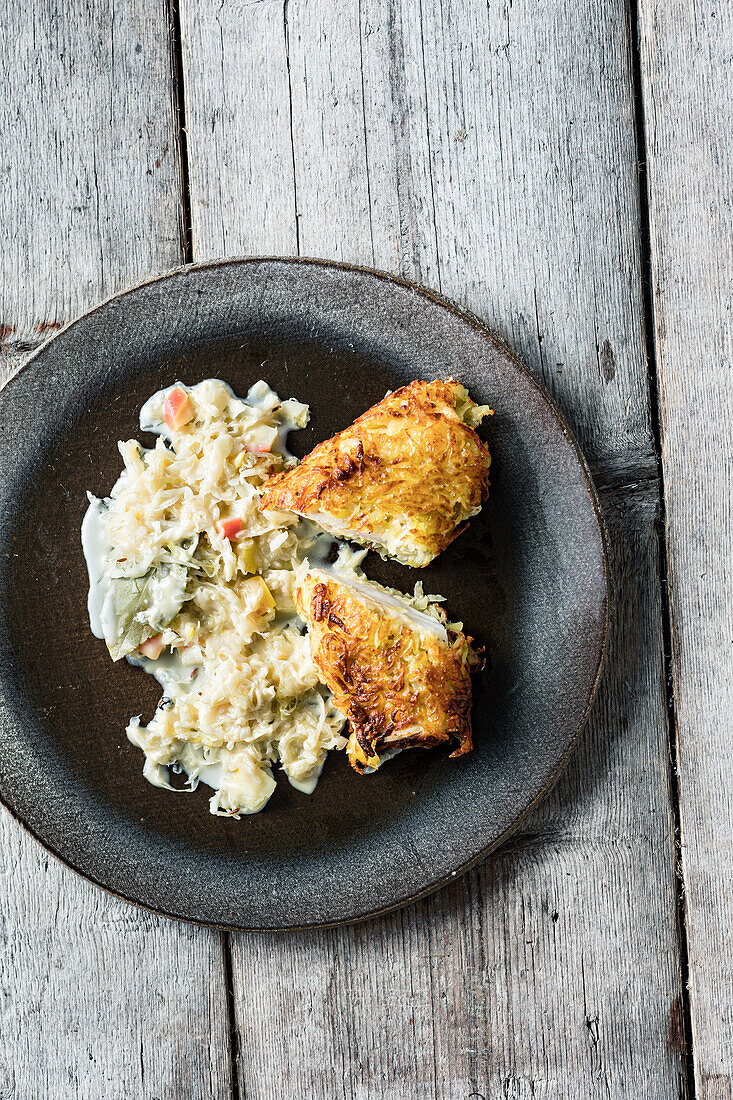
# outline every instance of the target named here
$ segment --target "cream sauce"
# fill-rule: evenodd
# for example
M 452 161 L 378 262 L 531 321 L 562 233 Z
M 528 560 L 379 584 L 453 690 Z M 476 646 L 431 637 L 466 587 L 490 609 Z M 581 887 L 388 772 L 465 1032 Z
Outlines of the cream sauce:
M 325 762 L 325 756 L 323 761 L 307 780 L 299 781 L 288 775 L 288 780 L 291 786 L 302 793 L 309 795 L 314 793 L 321 775 Z
M 81 531 L 82 547 L 87 567 L 90 585 L 87 604 L 91 630 L 95 637 L 102 639 L 115 633 L 113 623 L 103 621 L 104 608 L 111 589 L 111 582 L 106 570 L 107 557 L 111 549 L 105 535 L 105 519 L 106 505 L 101 500 L 88 493 L 89 505 L 83 521 Z

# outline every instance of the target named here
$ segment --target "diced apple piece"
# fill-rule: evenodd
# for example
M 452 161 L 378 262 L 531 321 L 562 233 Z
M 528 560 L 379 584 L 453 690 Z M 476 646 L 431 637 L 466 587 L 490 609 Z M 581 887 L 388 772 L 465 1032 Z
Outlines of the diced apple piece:
M 230 541 L 234 539 L 241 533 L 243 525 L 241 519 L 234 517 L 221 520 L 216 523 L 216 531 L 221 537 Z
M 163 411 L 165 422 L 171 430 L 177 430 L 190 421 L 194 416 L 194 408 L 188 393 L 179 387 L 174 387 L 166 397 Z
M 161 634 L 157 634 L 146 640 L 139 646 L 139 650 L 142 655 L 152 660 L 158 660 L 164 647 Z
M 258 566 L 258 556 L 253 545 L 250 541 L 249 545 L 241 546 L 238 549 L 238 563 L 243 572 L 250 574 L 254 574 Z
M 268 425 L 258 424 L 251 429 L 244 443 L 246 451 L 257 454 L 266 454 L 271 452 L 278 436 L 278 432 L 277 428 Z
M 255 601 L 255 609 L 258 614 L 265 614 L 276 607 L 275 601 L 267 585 L 261 576 L 253 576 L 245 579 L 242 584 L 246 591 L 251 593 Z

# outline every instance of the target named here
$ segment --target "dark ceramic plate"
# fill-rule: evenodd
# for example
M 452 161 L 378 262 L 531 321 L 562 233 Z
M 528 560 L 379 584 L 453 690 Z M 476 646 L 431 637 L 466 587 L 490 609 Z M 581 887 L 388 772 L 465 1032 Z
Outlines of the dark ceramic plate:
M 595 496 L 582 456 L 550 401 L 516 359 L 472 319 L 427 292 L 366 270 L 305 261 L 249 260 L 191 267 L 151 281 L 104 303 L 56 335 L 0 393 L 0 799 L 33 834 L 71 867 L 124 898 L 173 916 L 240 929 L 276 929 L 350 921 L 397 906 L 437 887 L 494 847 L 555 778 L 586 717 L 597 682 L 608 624 L 604 537 Z M 401 383 L 452 375 L 467 384 L 473 397 L 497 410 L 483 431 L 493 453 L 491 499 L 482 514 L 436 563 L 419 572 L 369 556 L 365 568 L 376 579 L 410 592 L 418 576 L 488 650 L 487 669 L 475 683 L 475 752 L 456 761 L 440 750 L 404 753 L 373 777 L 357 777 L 341 754 L 329 760 L 316 792 L 307 798 L 283 779 L 265 811 L 237 822 L 209 815 L 206 787 L 184 797 L 153 788 L 142 778 L 142 754 L 127 741 L 123 730 L 131 714 L 151 715 L 159 692 L 153 680 L 124 662 L 112 665 L 104 645 L 90 635 L 86 610 L 87 582 L 79 535 L 87 489 L 105 496 L 120 471 L 117 441 L 139 434 L 137 412 L 148 394 L 178 379 L 191 384 L 211 375 L 226 380 L 241 395 L 262 376 L 284 397 L 293 395 L 311 405 L 312 423 L 290 441 L 301 456 Z

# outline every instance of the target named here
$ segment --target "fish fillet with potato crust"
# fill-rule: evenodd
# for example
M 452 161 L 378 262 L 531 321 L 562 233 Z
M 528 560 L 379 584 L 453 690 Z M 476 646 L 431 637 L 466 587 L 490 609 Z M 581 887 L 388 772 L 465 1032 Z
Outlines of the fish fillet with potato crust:
M 295 469 L 273 476 L 264 486 L 260 507 L 294 512 L 309 519 L 332 534 L 350 539 L 411 566 L 424 567 L 462 531 L 462 525 L 479 511 L 488 494 L 490 453 L 474 429 L 491 409 L 474 404 L 465 388 L 453 379 L 429 382 L 415 381 L 390 394 L 358 418 L 350 427 L 317 446 Z
M 415 608 L 408 598 L 368 581 L 345 580 L 320 570 L 309 569 L 295 583 L 294 596 L 298 612 L 308 625 L 311 656 L 320 676 L 332 693 L 334 706 L 349 718 L 350 730 L 347 752 L 351 764 L 358 772 L 379 767 L 385 752 L 413 747 L 429 748 L 453 741 L 453 758 L 471 751 L 471 671 L 481 663 L 464 634 L 446 622 L 445 613 L 431 605 L 424 611 Z

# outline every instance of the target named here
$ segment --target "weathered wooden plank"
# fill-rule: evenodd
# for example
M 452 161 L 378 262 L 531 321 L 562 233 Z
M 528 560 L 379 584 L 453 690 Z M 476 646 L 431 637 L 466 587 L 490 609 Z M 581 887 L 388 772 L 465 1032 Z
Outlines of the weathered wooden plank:
M 166 7 L 162 0 L 140 0 L 116 7 L 105 0 L 88 0 L 79 9 L 47 3 L 14 5 L 5 15 L 5 48 L 0 59 L 0 77 L 4 91 L 0 107 L 0 125 L 3 137 L 3 178 L 0 190 L 0 324 L 5 344 L 12 352 L 34 344 L 94 302 L 149 271 L 181 262 L 179 155 L 173 110 Z
M 245 180 L 254 161 L 267 174 L 256 181 L 269 206 L 253 217 L 252 187 L 243 185 L 243 202 L 228 205 L 227 254 L 275 251 L 296 206 L 300 253 L 376 264 L 428 282 L 472 307 L 512 341 L 558 396 L 605 482 L 645 476 L 653 466 L 642 330 L 633 120 L 627 29 L 621 4 L 578 6 L 364 0 L 334 8 L 325 2 L 242 4 L 224 17 L 213 0 L 183 0 L 181 11 L 193 209 L 213 145 L 207 130 L 217 105 L 205 81 L 189 74 L 220 66 L 230 170 Z M 610 499 L 621 600 L 606 685 L 588 732 L 558 792 L 526 824 L 510 850 L 449 890 L 398 915 L 354 929 L 269 940 L 239 935 L 232 941 L 242 1089 L 250 1099 L 269 1095 L 276 1085 L 293 1095 L 366 1097 L 635 1097 L 679 1097 L 682 1087 L 677 1035 L 679 982 L 654 512 L 656 481 Z M 220 211 L 208 188 L 194 243 L 199 258 L 221 250 Z M 258 149 L 262 105 L 276 99 L 291 124 L 274 128 L 266 158 Z
M 195 155 L 189 159 L 192 236 L 197 258 L 235 256 L 258 253 L 265 249 L 273 255 L 298 255 L 285 26 L 281 4 L 266 1 L 257 3 L 207 3 L 201 13 L 194 7 L 181 5 L 187 128 L 196 142 Z
M 699 1100 L 725 1100 L 733 1095 L 733 893 L 730 882 L 733 862 L 733 560 L 733 347 L 730 324 L 733 307 L 733 170 L 729 153 L 733 140 L 733 8 L 705 0 L 689 5 L 673 0 L 645 0 L 640 5 L 640 30 L 647 141 L 654 321 L 658 367 L 665 494 L 681 823 L 696 1090 Z
M 0 78 L 0 304 L 5 369 L 19 365 L 27 347 L 101 297 L 151 271 L 181 262 L 180 181 L 166 8 L 162 0 L 134 0 L 119 6 L 99 0 L 73 5 L 40 0 L 4 9 Z M 231 1096 L 222 943 L 218 933 L 182 926 L 135 909 L 82 881 L 51 858 L 2 811 L 0 827 L 0 1096 L 15 1100 L 118 1097 L 222 1098 Z
M 220 934 L 173 922 L 121 902 L 75 876 L 46 853 L 3 812 L 0 816 L 0 890 L 0 936 L 3 946 L 0 968 L 0 1096 L 9 1100 L 36 1100 L 40 1097 L 98 1100 L 102 1097 L 172 1097 L 196 1100 L 229 1100 L 230 1090 L 223 959 Z
M 665 724 L 660 705 L 662 674 L 656 528 L 657 486 L 653 484 L 607 496 L 618 601 L 605 682 L 591 724 L 556 792 L 528 818 L 505 850 L 449 889 L 398 914 L 346 930 L 288 936 L 263 944 L 259 937 L 233 936 L 232 953 L 241 1054 L 239 1068 L 243 1092 L 251 1100 L 270 1098 L 276 1080 L 283 1094 L 316 1098 L 465 1100 L 469 1097 L 638 1100 L 640 1085 L 653 1100 L 680 1097 L 684 1070 L 679 1041 L 679 994 Z

